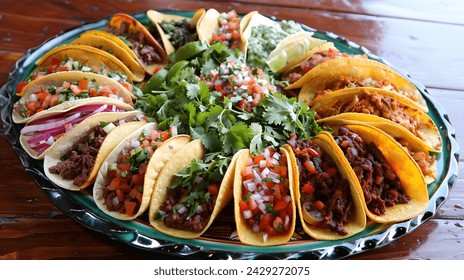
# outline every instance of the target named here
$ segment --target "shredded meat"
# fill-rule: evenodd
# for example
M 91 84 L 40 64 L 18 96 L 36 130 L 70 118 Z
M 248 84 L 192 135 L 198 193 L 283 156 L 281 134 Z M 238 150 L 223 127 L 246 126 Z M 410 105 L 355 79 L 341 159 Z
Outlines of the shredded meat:
M 385 213 L 387 207 L 406 203 L 411 199 L 405 193 L 400 181 L 378 148 L 373 143 L 366 143 L 356 134 L 344 127 L 340 127 L 338 134 L 335 139 L 338 145 L 340 146 L 353 169 L 361 185 L 366 203 L 369 210 L 376 215 L 381 215 Z

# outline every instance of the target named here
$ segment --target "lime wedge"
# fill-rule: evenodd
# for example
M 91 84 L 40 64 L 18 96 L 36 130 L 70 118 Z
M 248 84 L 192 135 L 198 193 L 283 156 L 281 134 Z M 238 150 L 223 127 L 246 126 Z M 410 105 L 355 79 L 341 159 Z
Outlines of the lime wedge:
M 268 59 L 267 63 L 271 70 L 275 72 L 276 72 L 285 66 L 287 62 L 287 53 L 284 51 L 281 52 L 271 58 Z
M 161 90 L 161 86 L 162 84 L 166 79 L 168 72 L 165 68 L 161 69 L 150 78 L 147 83 L 143 86 L 141 90 L 142 90 L 143 94 L 148 94 L 152 92 L 154 90 Z
M 302 211 L 304 220 L 308 223 L 312 225 L 315 225 L 322 221 L 324 219 L 320 211 L 317 210 L 311 202 L 305 202 L 302 206 Z
M 175 61 L 188 60 L 208 49 L 208 44 L 204 41 L 194 41 L 186 44 L 178 49 L 175 54 Z

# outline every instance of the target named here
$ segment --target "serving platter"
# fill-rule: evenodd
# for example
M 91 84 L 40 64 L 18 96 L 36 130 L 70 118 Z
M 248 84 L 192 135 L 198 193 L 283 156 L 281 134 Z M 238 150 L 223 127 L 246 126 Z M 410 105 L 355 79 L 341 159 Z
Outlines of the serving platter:
M 42 161 L 34 160 L 24 151 L 19 142 L 19 137 L 22 126 L 14 123 L 11 117 L 13 105 L 19 98 L 15 94 L 17 83 L 27 77 L 34 67 L 34 63 L 45 53 L 56 46 L 68 43 L 87 30 L 103 28 L 108 22 L 108 18 L 99 21 L 85 24 L 62 32 L 35 48 L 28 50 L 17 62 L 11 72 L 7 82 L 0 90 L 1 112 L 5 136 L 19 157 L 25 169 L 54 204 L 64 213 L 84 226 L 98 232 L 114 240 L 145 250 L 195 259 L 207 258 L 215 259 L 340 259 L 384 246 L 411 232 L 436 214 L 437 210 L 446 198 L 457 177 L 459 149 L 455 140 L 455 132 L 447 117 L 446 111 L 427 91 L 424 85 L 410 78 L 406 72 L 393 66 L 384 59 L 377 56 L 362 46 L 330 32 L 318 31 L 306 26 L 304 28 L 315 33 L 314 37 L 333 42 L 340 51 L 352 54 L 365 54 L 370 58 L 389 65 L 406 77 L 417 87 L 426 100 L 429 108 L 429 114 L 439 128 L 444 150 L 437 157 L 438 176 L 436 181 L 428 185 L 429 203 L 424 213 L 404 222 L 393 224 L 385 224 L 369 223 L 364 231 L 348 238 L 336 241 L 316 241 L 308 237 L 303 230 L 298 229 L 289 243 L 280 246 L 264 247 L 256 247 L 244 245 L 238 241 L 235 232 L 233 213 L 230 204 L 223 212 L 204 235 L 198 239 L 190 240 L 171 237 L 158 232 L 151 227 L 145 215 L 133 221 L 121 221 L 104 214 L 95 204 L 90 190 L 79 192 L 68 191 L 60 188 L 50 181 L 44 174 Z M 160 11 L 190 17 L 194 12 L 184 11 Z M 148 19 L 145 13 L 132 15 L 143 23 L 147 23 Z

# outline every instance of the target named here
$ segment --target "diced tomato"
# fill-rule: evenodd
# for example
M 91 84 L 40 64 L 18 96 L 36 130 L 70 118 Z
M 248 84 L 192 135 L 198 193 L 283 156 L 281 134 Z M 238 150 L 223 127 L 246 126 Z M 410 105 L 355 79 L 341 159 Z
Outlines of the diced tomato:
M 239 203 L 240 212 L 242 212 L 246 210 L 250 210 L 249 209 L 248 203 L 242 200 L 240 200 Z
M 118 165 L 118 169 L 122 172 L 131 170 L 130 169 L 130 164 L 128 163 L 119 163 Z
M 249 198 L 248 201 L 248 208 L 251 210 L 259 209 L 257 203 L 251 198 Z
M 121 200 L 121 202 L 125 200 L 125 194 L 121 189 L 117 189 L 116 192 L 117 197 L 120 202 Z
M 323 202 L 319 200 L 318 200 L 313 203 L 315 207 L 319 210 L 321 210 L 325 208 L 325 206 Z
M 46 109 L 50 107 L 51 94 L 47 93 L 45 98 L 42 103 L 41 107 L 42 109 Z
M 56 57 L 52 57 L 51 61 L 51 65 L 56 65 L 56 66 L 60 64 L 60 60 L 57 58 Z
M 218 186 L 215 184 L 210 184 L 208 187 L 208 192 L 213 196 L 217 196 L 219 191 Z
M 308 154 L 312 156 L 313 157 L 319 157 L 320 155 L 316 150 L 309 147 L 307 149 Z
M 99 96 L 109 96 L 112 92 L 111 90 L 106 88 L 103 88 L 99 90 L 97 94 Z
M 131 180 L 132 184 L 136 186 L 143 185 L 144 181 L 144 175 L 142 174 L 133 174 Z
M 118 176 L 118 177 L 113 178 L 108 187 L 109 190 L 114 191 L 118 190 L 123 178 Z
M 89 96 L 92 97 L 96 97 L 97 95 L 97 93 L 96 88 L 92 87 L 89 89 Z
M 258 155 L 257 155 L 254 157 L 253 162 L 255 165 L 259 165 L 259 164 L 263 159 L 264 161 L 264 155 L 260 154 Z
M 16 88 L 16 93 L 19 94 L 27 84 L 27 82 L 26 81 L 23 81 L 19 82 Z
M 131 199 L 136 199 L 138 194 L 139 194 L 138 188 L 135 188 L 135 187 L 128 193 L 130 194 L 128 194 Z
M 261 220 L 259 224 L 259 228 L 263 230 L 268 231 L 270 227 L 272 222 L 273 222 L 273 216 L 271 214 L 267 213 L 266 213 L 261 216 Z
M 315 188 L 309 183 L 305 183 L 307 184 L 304 184 L 302 189 L 301 191 L 308 194 L 312 194 L 315 190 Z
M 167 140 L 168 138 L 169 140 L 169 133 L 166 131 L 162 131 L 161 134 L 161 141 L 163 142 Z
M 282 200 L 281 190 L 280 192 L 280 188 L 277 184 L 277 186 L 272 188 L 273 190 L 273 195 L 275 198 L 280 200 L 281 198 Z
M 141 203 L 143 198 L 143 194 L 142 193 L 138 193 L 136 197 L 136 199 L 137 199 L 139 203 Z
M 288 203 L 283 200 L 279 200 L 274 206 L 274 210 L 279 211 L 286 208 Z
M 246 166 L 246 167 L 242 169 L 241 174 L 242 177 L 245 177 L 249 175 L 252 175 L 252 166 Z
M 135 214 L 134 212 L 137 205 L 137 203 L 135 202 L 129 201 L 125 201 L 124 203 L 126 211 L 126 214 L 129 216 L 131 216 Z
M 317 171 L 312 161 L 311 160 L 307 160 L 304 162 L 304 166 L 307 170 L 309 172 L 312 174 L 316 174 L 317 172 Z
M 330 176 L 332 177 L 337 175 L 337 171 L 338 172 L 336 168 L 332 167 L 330 167 L 325 170 L 329 175 Z
M 58 105 L 60 97 L 60 95 L 58 94 L 53 94 L 55 95 L 51 95 L 50 104 L 49 106 L 52 107 Z
M 71 83 L 70 88 L 74 95 L 75 94 L 77 96 L 79 96 L 81 94 L 82 90 L 77 86 L 73 84 L 72 85 Z
M 35 113 L 38 107 L 39 109 L 40 107 L 40 102 L 31 100 L 29 100 L 26 105 L 26 108 L 33 113 Z
M 89 81 L 85 79 L 83 79 L 79 81 L 78 86 L 81 90 L 87 90 L 88 88 Z

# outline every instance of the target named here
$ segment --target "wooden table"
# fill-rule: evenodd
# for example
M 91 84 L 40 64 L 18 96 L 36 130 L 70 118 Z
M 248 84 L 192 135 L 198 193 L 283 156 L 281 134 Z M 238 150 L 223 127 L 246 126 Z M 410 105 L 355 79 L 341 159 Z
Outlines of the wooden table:
M 464 124 L 463 120 L 464 96 L 464 61 L 462 51 L 464 44 L 464 5 L 461 0 L 428 0 L 419 2 L 395 0 L 377 1 L 328 1 L 283 0 L 193 1 L 173 1 L 169 0 L 145 1 L 109 0 L 93 1 L 32 1 L 2 0 L 0 7 L 0 84 L 4 84 L 16 61 L 30 48 L 36 47 L 48 38 L 66 29 L 77 26 L 86 21 L 96 21 L 117 12 L 134 13 L 152 9 L 179 9 L 194 10 L 201 7 L 212 7 L 222 11 L 233 9 L 242 14 L 257 9 L 263 14 L 272 15 L 282 19 L 292 19 L 317 29 L 331 31 L 368 48 L 374 53 L 386 59 L 394 65 L 409 72 L 412 77 L 426 85 L 430 94 L 446 108 L 449 117 L 456 130 L 457 140 L 460 146 L 464 147 Z M 4 136 L 4 130 L 0 129 L 0 259 L 154 259 L 167 257 L 139 250 L 111 240 L 105 236 L 85 228 L 65 215 L 56 208 L 27 174 L 17 156 Z M 435 216 L 410 234 L 384 247 L 350 257 L 349 259 L 464 259 L 464 179 L 461 172 L 447 199 Z

